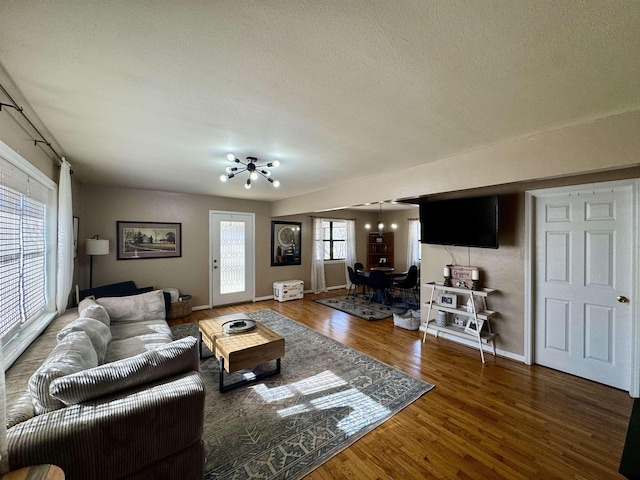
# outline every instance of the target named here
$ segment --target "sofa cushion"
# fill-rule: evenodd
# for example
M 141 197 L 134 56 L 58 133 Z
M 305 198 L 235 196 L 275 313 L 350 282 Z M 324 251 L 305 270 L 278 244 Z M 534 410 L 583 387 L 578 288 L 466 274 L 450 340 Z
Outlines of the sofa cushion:
M 136 355 L 159 347 L 173 341 L 171 330 L 168 324 L 163 320 L 149 320 L 124 323 L 114 323 L 111 328 L 112 339 L 107 347 L 107 352 L 105 358 L 105 362 L 111 362 Z
M 61 401 L 51 396 L 49 389 L 51 382 L 57 378 L 98 366 L 97 355 L 89 337 L 85 332 L 76 331 L 68 334 L 56 346 L 45 361 L 29 380 L 29 390 L 33 399 L 36 414 L 41 414 L 64 407 Z
M 20 396 L 14 395 L 14 399 L 6 415 L 6 428 L 10 428 L 35 416 L 35 411 L 33 399 L 29 391 L 25 390 Z
M 90 318 L 81 317 L 76 320 L 62 329 L 57 335 L 58 342 L 62 341 L 69 333 L 76 331 L 84 331 L 89 337 L 97 354 L 98 364 L 102 364 L 104 361 L 108 343 L 109 343 L 112 337 L 110 328 L 100 321 Z
M 114 323 L 111 328 L 112 340 L 113 341 L 121 340 L 133 337 L 140 337 L 140 336 L 161 338 L 160 336 L 167 339 L 165 343 L 173 341 L 171 329 L 165 320 L 147 320 L 128 323 Z
M 108 328 L 110 325 L 110 318 L 105 308 L 97 303 L 94 299 L 84 299 L 79 303 L 78 307 L 78 311 L 81 317 L 90 318 L 103 322 Z
M 154 350 L 55 379 L 51 384 L 50 390 L 52 395 L 66 405 L 71 405 L 152 382 L 159 379 L 199 369 L 198 341 L 193 337 L 187 337 L 162 346 Z
M 165 319 L 166 317 L 164 296 L 162 290 L 156 290 L 151 292 L 125 297 L 109 297 L 97 299 L 97 303 L 105 307 L 112 323 Z

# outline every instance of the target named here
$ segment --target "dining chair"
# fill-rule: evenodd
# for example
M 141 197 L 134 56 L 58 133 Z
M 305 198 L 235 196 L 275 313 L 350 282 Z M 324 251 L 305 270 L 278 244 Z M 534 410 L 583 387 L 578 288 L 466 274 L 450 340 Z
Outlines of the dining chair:
M 364 297 L 366 293 L 366 289 L 368 281 L 368 277 L 360 273 L 364 271 L 364 265 L 360 262 L 356 262 L 354 265 L 354 269 L 357 277 L 358 279 L 358 285 L 362 285 L 362 296 Z
M 417 284 L 418 280 L 418 270 L 416 265 L 412 265 L 409 269 L 405 278 L 398 280 L 394 282 L 393 287 L 399 289 L 402 293 L 401 298 L 405 298 L 408 296 L 408 292 L 412 293 L 416 303 L 419 303 L 418 299 L 415 293 L 415 288 Z
M 363 287 L 363 296 L 364 294 L 364 289 L 367 283 L 367 279 L 358 275 L 351 266 L 347 266 L 350 284 L 348 290 L 347 295 L 347 299 L 351 295 L 353 295 L 354 301 L 357 292 L 357 288 L 362 285 Z
M 387 276 L 384 271 L 374 270 L 369 273 L 368 283 L 367 285 L 372 291 L 369 297 L 368 305 L 370 305 L 372 298 L 376 297 L 382 301 L 380 302 L 385 304 L 387 309 L 390 309 L 388 304 L 389 290 L 389 285 Z

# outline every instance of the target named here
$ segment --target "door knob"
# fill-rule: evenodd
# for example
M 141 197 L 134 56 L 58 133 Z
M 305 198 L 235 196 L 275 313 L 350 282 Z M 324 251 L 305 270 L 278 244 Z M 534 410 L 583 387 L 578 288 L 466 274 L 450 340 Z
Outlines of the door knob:
M 616 299 L 618 302 L 623 303 L 628 303 L 629 301 L 627 297 L 623 296 L 617 296 Z

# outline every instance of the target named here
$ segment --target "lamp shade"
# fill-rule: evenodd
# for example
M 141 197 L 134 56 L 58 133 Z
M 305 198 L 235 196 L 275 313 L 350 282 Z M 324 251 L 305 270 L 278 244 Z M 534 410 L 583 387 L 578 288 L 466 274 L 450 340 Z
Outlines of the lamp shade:
M 109 254 L 109 240 L 105 239 L 86 239 L 86 255 L 104 255 Z

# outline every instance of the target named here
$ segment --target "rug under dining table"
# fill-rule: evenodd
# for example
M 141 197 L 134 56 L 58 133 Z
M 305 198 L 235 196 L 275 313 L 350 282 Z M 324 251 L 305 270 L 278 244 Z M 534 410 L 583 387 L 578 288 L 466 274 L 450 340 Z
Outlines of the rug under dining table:
M 419 306 L 418 302 L 413 302 L 411 298 L 403 299 L 391 299 L 388 305 L 375 301 L 369 302 L 368 297 L 356 296 L 337 295 L 332 297 L 322 298 L 314 300 L 318 303 L 366 320 L 380 320 L 391 317 L 394 314 L 402 314 L 407 312 L 407 310 L 418 310 Z

